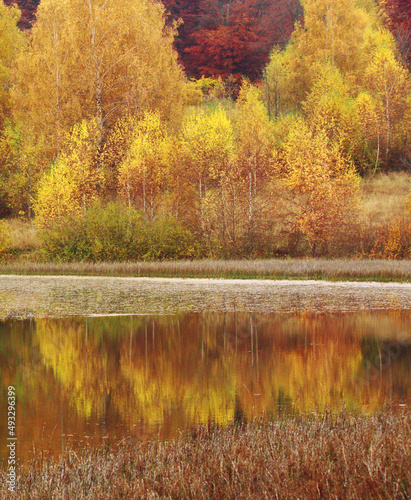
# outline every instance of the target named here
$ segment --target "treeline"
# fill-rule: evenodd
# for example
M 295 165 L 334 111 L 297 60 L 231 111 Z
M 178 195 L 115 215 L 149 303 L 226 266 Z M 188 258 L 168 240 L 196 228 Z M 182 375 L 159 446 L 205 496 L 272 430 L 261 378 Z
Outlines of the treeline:
M 297 25 L 285 49 L 274 47 L 259 85 L 244 81 L 235 101 L 231 100 L 230 80 L 206 78 L 187 82 L 172 45 L 176 32 L 168 24 L 163 5 L 151 0 L 100 1 L 92 0 L 43 0 L 37 11 L 37 20 L 30 32 L 24 35 L 17 29 L 18 11 L 1 5 L 0 59 L 1 63 L 0 209 L 3 216 L 14 214 L 36 219 L 48 258 L 98 260 L 289 255 L 363 255 L 409 257 L 411 228 L 407 212 L 389 228 L 368 228 L 361 215 L 359 189 L 360 175 L 381 170 L 402 169 L 410 167 L 411 101 L 410 76 L 395 42 L 372 0 L 304 0 L 304 26 Z
M 187 75 L 198 79 L 201 75 L 226 78 L 231 75 L 235 80 L 244 76 L 251 78 L 260 78 L 273 45 L 285 46 L 288 42 L 296 21 L 304 21 L 300 0 L 161 0 L 166 9 L 167 23 L 177 23 L 178 31 L 174 44 Z M 379 12 L 385 24 L 394 35 L 403 59 L 409 67 L 411 63 L 411 3 L 407 0 L 387 0 L 377 1 Z M 6 5 L 17 4 L 21 12 L 21 17 L 18 23 L 20 29 L 30 29 L 35 19 L 39 0 L 4 0 Z

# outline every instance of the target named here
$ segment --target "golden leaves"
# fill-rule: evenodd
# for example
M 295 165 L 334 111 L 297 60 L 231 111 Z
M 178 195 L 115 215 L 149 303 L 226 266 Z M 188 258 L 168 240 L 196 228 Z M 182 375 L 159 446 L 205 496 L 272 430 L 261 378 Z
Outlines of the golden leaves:
M 95 161 L 97 146 L 96 140 L 97 130 L 96 123 L 83 121 L 75 126 L 67 139 L 67 151 L 61 155 L 49 173 L 45 174 L 41 179 L 35 204 L 36 218 L 37 227 L 44 228 L 56 221 L 60 221 L 70 215 L 85 213 L 88 206 L 96 198 L 98 186 L 103 182 L 102 173 L 96 168 Z
M 308 237 L 313 255 L 324 252 L 328 241 L 337 227 L 344 223 L 346 219 L 357 209 L 359 201 L 358 196 L 359 178 L 352 166 L 345 160 L 336 146 L 329 143 L 326 134 L 323 130 L 313 133 L 308 129 L 304 122 L 300 120 L 295 123 L 295 127 L 290 134 L 284 147 L 283 160 L 286 167 L 286 172 L 283 180 L 285 188 L 288 192 L 293 206 L 295 225 L 300 231 Z

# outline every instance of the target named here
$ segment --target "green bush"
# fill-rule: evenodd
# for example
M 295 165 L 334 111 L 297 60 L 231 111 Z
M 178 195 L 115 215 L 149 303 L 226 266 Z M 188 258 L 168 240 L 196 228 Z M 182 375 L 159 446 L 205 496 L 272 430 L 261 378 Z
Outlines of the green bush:
M 140 215 L 133 209 L 130 210 L 122 204 L 111 202 L 104 208 L 100 202 L 96 202 L 87 214 L 86 221 L 86 233 L 87 239 L 90 249 L 91 260 L 96 261 L 121 261 L 133 259 L 142 254 L 146 251 L 146 244 L 145 229 Z
M 44 230 L 40 234 L 43 244 L 43 250 L 46 258 L 51 260 L 68 261 L 84 260 L 91 261 L 159 260 L 166 260 L 192 258 L 197 255 L 196 243 L 192 234 L 175 219 L 171 218 L 152 221 L 144 221 L 142 215 L 118 202 L 112 202 L 104 206 L 100 202 L 96 202 L 88 211 L 86 217 L 72 217 L 58 223 Z
M 64 261 L 90 260 L 91 252 L 87 241 L 84 220 L 80 219 L 68 218 L 55 223 L 48 228 L 40 231 L 39 236 L 42 243 L 42 252 L 45 258 L 49 260 Z
M 191 232 L 184 228 L 178 220 L 173 218 L 161 219 L 155 221 L 148 225 L 149 244 L 147 252 L 142 256 L 144 260 L 162 260 L 189 259 L 197 256 L 197 245 Z

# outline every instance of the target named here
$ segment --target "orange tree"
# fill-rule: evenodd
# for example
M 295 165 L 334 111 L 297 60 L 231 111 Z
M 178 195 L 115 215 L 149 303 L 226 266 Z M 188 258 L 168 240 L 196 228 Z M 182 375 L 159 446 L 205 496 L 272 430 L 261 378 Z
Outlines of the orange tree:
M 308 240 L 313 256 L 324 254 L 335 231 L 341 229 L 355 213 L 359 203 L 359 186 L 360 178 L 352 166 L 342 155 L 338 148 L 334 145 L 330 145 L 325 132 L 321 129 L 314 134 L 302 120 L 297 120 L 280 152 L 276 161 L 285 195 L 288 198 L 292 230 L 305 235 Z

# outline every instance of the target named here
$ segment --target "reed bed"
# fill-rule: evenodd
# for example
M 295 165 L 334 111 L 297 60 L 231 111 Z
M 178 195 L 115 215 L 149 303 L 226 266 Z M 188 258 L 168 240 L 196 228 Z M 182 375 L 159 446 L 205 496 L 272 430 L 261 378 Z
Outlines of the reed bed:
M 8 493 L 5 486 L 5 471 L 0 471 L 0 498 L 57 499 L 235 499 L 409 499 L 411 492 L 411 412 L 406 411 L 394 413 L 386 411 L 374 416 L 354 416 L 350 414 L 314 416 L 304 419 L 292 417 L 276 422 L 253 422 L 225 428 L 214 426 L 200 427 L 169 442 L 154 440 L 144 443 L 125 440 L 116 445 L 107 445 L 99 449 L 69 449 L 57 460 L 40 456 L 19 473 L 16 494 Z
M 344 280 L 411 281 L 411 260 L 393 260 L 375 259 L 361 260 L 339 259 L 330 260 L 314 259 L 278 259 L 256 260 L 209 260 L 183 261 L 98 263 L 85 262 L 67 263 L 39 262 L 26 262 L 4 263 L 0 265 L 0 274 L 106 276 L 143 277 L 217 278 L 238 278 L 249 279 L 253 278 L 278 279 L 311 279 Z

